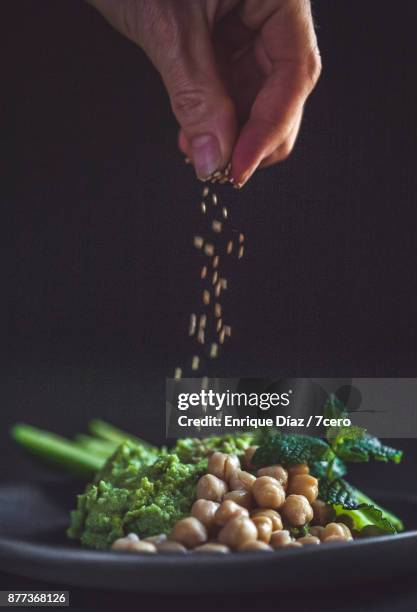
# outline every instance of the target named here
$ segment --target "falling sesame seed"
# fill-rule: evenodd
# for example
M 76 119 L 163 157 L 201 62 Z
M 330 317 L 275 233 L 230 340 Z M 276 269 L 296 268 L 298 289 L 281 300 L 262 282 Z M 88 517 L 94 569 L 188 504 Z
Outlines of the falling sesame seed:
M 201 202 L 200 209 L 201 207 L 201 211 L 204 215 L 206 213 L 207 209 L 205 202 Z
M 202 378 L 201 385 L 202 390 L 206 390 L 208 389 L 209 381 L 208 377 L 206 376 Z M 206 406 L 203 406 L 203 409 L 206 409 Z
M 219 260 L 220 260 L 219 256 L 215 256 L 213 259 L 213 268 L 217 268 L 219 264 Z
M 194 335 L 196 328 L 196 324 L 197 318 L 195 314 L 194 313 L 190 315 L 189 334 L 190 336 Z
M 242 244 L 244 242 L 245 238 L 244 234 L 242 233 L 240 233 L 239 236 L 239 243 Z
M 213 173 L 212 178 L 218 179 L 219 178 L 222 176 L 222 172 L 218 170 Z
M 212 196 L 212 203 L 215 207 L 216 206 L 218 202 L 217 195 L 213 193 Z
M 228 283 L 227 279 L 225 278 L 221 278 L 220 280 L 221 288 L 225 290 L 227 289 Z
M 179 367 L 175 368 L 174 379 L 178 380 L 182 378 L 182 369 Z
M 207 318 L 206 314 L 204 314 L 200 316 L 199 323 L 199 327 L 202 329 L 206 328 Z
M 240 246 L 238 254 L 238 259 L 241 259 L 243 257 L 244 253 L 244 249 L 243 245 L 241 246 Z
M 201 279 L 204 279 L 207 275 L 207 266 L 203 266 L 201 270 L 200 275 Z
M 225 325 L 224 328 L 225 334 L 230 337 L 231 335 L 231 326 L 227 325 Z
M 189 157 L 185 157 L 184 160 L 185 164 L 189 165 L 190 163 L 191 165 L 191 159 Z
M 219 275 L 217 270 L 215 270 L 212 277 L 212 284 L 215 285 L 218 279 L 218 277 Z
M 221 304 L 217 303 L 216 302 L 214 309 L 215 316 L 216 318 L 220 318 L 222 314 L 222 309 Z
M 227 245 L 227 246 L 226 250 L 227 254 L 231 254 L 233 250 L 233 241 L 230 240 Z
M 223 328 L 220 333 L 219 336 L 219 340 L 220 344 L 223 344 L 225 339 L 225 332 L 224 328 Z
M 222 287 L 220 282 L 217 282 L 216 286 L 215 287 L 215 297 L 219 297 L 221 293 Z
M 196 355 L 192 357 L 192 362 L 191 366 L 194 371 L 198 369 L 199 367 L 199 361 L 200 361 L 198 356 Z
M 210 243 L 207 243 L 204 247 L 204 251 L 206 255 L 210 256 L 214 255 L 214 245 Z
M 203 245 L 204 241 L 202 237 L 200 236 L 194 236 L 194 245 L 197 249 L 201 249 Z
M 199 329 L 197 337 L 197 341 L 201 344 L 204 344 L 205 342 L 205 333 L 203 329 Z
M 209 189 L 206 185 L 206 187 L 204 187 L 202 194 L 203 197 L 207 197 L 209 193 Z
M 222 318 L 218 319 L 216 326 L 216 331 L 219 332 L 221 330 L 222 326 L 222 319 L 220 319 Z
M 212 228 L 214 232 L 219 233 L 222 231 L 222 224 L 221 222 L 217 220 L 213 220 L 212 223 Z
M 227 219 L 228 217 L 228 211 L 226 207 L 223 207 L 222 210 L 222 214 L 224 219 Z
M 204 289 L 203 296 L 203 303 L 207 305 L 210 303 L 210 295 L 209 291 L 205 290 Z
M 212 343 L 210 349 L 210 358 L 216 358 L 218 354 L 218 344 L 216 343 Z

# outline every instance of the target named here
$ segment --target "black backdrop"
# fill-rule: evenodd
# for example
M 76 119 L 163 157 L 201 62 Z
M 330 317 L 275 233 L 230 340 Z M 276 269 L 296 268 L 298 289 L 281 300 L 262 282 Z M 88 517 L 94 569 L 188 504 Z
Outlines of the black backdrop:
M 19 419 L 68 434 L 81 430 L 90 416 L 100 416 L 160 441 L 164 436 L 163 408 L 164 377 L 190 352 L 185 333 L 188 315 L 197 301 L 196 279 L 197 264 L 191 243 L 200 188 L 176 150 L 176 127 L 158 76 L 137 48 L 117 34 L 86 3 L 75 0 L 2 2 L 0 23 L 2 50 L 0 198 L 4 271 L 1 280 L 1 412 L 0 478 L 42 478 L 46 473 L 34 467 L 7 442 L 8 425 Z M 291 159 L 272 170 L 261 171 L 240 194 L 221 188 L 220 196 L 233 208 L 234 217 L 247 236 L 247 256 L 231 286 L 228 305 L 235 337 L 219 363 L 220 375 L 361 376 L 415 376 L 417 359 L 415 210 L 416 166 L 415 28 L 417 4 L 412 0 L 393 3 L 386 0 L 322 0 L 314 5 L 324 66 L 323 76 L 307 107 L 300 137 Z M 401 487 L 415 471 L 411 452 L 401 471 L 383 470 L 384 475 Z M 408 604 L 378 587 L 387 609 L 406 609 Z M 31 585 L 2 577 L 2 584 L 29 589 Z M 375 598 L 365 593 L 362 605 Z
M 186 336 L 187 317 L 197 302 L 197 261 L 191 245 L 201 187 L 176 150 L 176 128 L 160 79 L 139 49 L 111 29 L 84 1 L 19 1 L 2 4 L 1 181 L 0 186 L 5 270 L 2 276 L 2 435 L 0 472 L 5 479 L 22 473 L 29 465 L 6 441 L 8 425 L 18 418 L 68 434 L 83 428 L 89 416 L 98 415 L 157 439 L 163 438 L 164 379 L 189 352 Z M 273 169 L 260 171 L 242 193 L 220 187 L 219 196 L 232 207 L 235 221 L 247 234 L 247 256 L 231 284 L 227 303 L 235 331 L 233 340 L 219 362 L 219 375 L 364 376 L 415 376 L 417 362 L 415 209 L 416 173 L 415 2 L 322 0 L 314 5 L 324 68 L 322 78 L 306 109 L 301 135 L 291 159 Z

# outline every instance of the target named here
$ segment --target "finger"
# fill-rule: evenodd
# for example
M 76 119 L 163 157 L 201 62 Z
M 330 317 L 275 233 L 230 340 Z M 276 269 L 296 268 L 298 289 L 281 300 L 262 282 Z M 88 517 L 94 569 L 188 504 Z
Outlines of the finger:
M 289 139 L 295 119 L 301 115 L 304 104 L 318 77 L 320 69 L 320 63 L 310 14 L 293 8 L 298 5 L 304 6 L 309 4 L 301 1 L 286 3 L 263 25 L 262 36 L 258 38 L 255 51 L 260 61 L 267 70 L 267 77 L 252 106 L 248 120 L 242 129 L 235 147 L 232 160 L 232 176 L 237 184 L 244 184 L 264 159 L 274 154 Z
M 299 133 L 300 126 L 302 118 L 301 113 L 297 118 L 295 123 L 292 128 L 289 134 L 282 144 L 270 155 L 264 158 L 260 164 L 259 168 L 269 167 L 270 166 L 283 161 L 288 158 L 292 151 Z
M 187 11 L 183 10 L 181 3 L 172 5 L 164 0 L 163 23 L 158 22 L 156 33 L 148 39 L 146 50 L 160 73 L 168 92 L 174 113 L 179 122 L 182 133 L 181 142 L 193 161 L 197 175 L 202 179 L 223 168 L 228 164 L 236 138 L 236 122 L 234 105 L 225 88 L 219 75 L 214 55 L 208 21 L 199 9 L 200 3 L 187 3 Z M 167 4 L 173 6 L 172 14 L 167 13 Z M 161 41 L 160 31 L 166 39 Z

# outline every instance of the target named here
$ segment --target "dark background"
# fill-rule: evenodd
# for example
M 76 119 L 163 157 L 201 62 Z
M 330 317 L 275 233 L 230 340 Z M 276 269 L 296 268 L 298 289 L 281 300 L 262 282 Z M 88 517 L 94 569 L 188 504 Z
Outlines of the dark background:
M 34 467 L 7 442 L 7 427 L 18 419 L 67 434 L 82 430 L 90 416 L 99 416 L 160 441 L 164 434 L 164 381 L 190 352 L 186 334 L 188 315 L 198 302 L 198 264 L 192 244 L 201 187 L 176 150 L 176 125 L 159 77 L 138 48 L 113 31 L 93 9 L 80 0 L 2 2 L 2 67 L 0 166 L 3 246 L 1 358 L 2 376 L 0 478 L 42 478 L 44 473 Z M 233 340 L 219 362 L 219 376 L 415 376 L 417 359 L 416 228 L 416 92 L 415 29 L 417 6 L 414 0 L 393 3 L 386 0 L 322 0 L 314 4 L 324 71 L 308 105 L 297 147 L 289 159 L 275 168 L 259 172 L 241 193 L 220 186 L 219 197 L 230 206 L 235 222 L 247 235 L 247 255 L 232 281 L 227 304 L 234 328 Z M 412 444 L 402 445 L 410 448 L 409 460 L 395 478 L 401 487 L 414 472 Z

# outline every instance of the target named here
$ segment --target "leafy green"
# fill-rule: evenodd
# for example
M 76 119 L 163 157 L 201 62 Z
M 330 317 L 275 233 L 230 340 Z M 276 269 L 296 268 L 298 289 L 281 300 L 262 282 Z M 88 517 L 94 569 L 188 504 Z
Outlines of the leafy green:
M 398 464 L 402 458 L 402 451 L 393 448 L 383 444 L 377 438 L 365 433 L 360 437 L 356 438 L 348 435 L 338 438 L 333 447 L 336 454 L 345 461 L 354 462 L 367 462 L 371 459 L 387 462 L 392 461 Z
M 347 473 L 347 469 L 345 464 L 339 457 L 335 456 L 334 458 L 327 461 L 317 461 L 310 464 L 310 473 L 317 478 L 325 477 L 330 480 L 343 477 Z
M 268 439 L 264 445 L 259 447 L 255 453 L 251 463 L 257 466 L 261 466 L 275 464 L 280 464 L 287 465 L 305 463 L 311 464 L 318 461 L 325 461 L 333 458 L 334 454 L 328 444 L 319 438 L 294 434 L 277 433 Z
M 371 435 L 363 428 L 355 426 L 343 426 L 341 427 L 330 427 L 327 432 L 326 437 L 336 455 L 344 461 L 351 462 L 367 462 L 371 459 L 387 462 L 392 461 L 398 464 L 402 458 L 402 451 L 398 450 L 386 445 L 382 444 L 379 439 Z M 326 401 L 324 407 L 324 416 L 327 418 L 345 418 L 349 416 L 346 408 L 342 402 L 332 393 Z
M 327 503 L 340 506 L 345 509 L 352 509 L 358 507 L 358 500 L 354 488 L 342 478 L 331 480 L 325 477 L 319 478 L 319 498 Z

